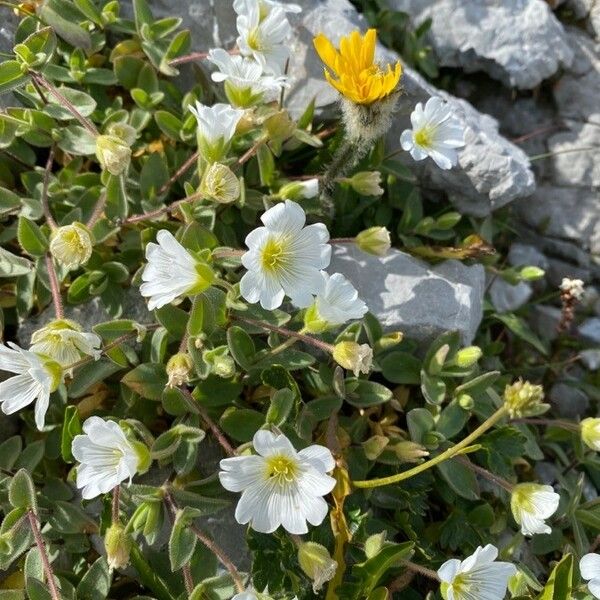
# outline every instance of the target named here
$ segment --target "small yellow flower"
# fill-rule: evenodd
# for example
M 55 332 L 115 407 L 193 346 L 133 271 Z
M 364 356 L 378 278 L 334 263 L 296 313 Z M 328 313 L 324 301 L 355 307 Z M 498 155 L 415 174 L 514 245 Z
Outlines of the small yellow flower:
M 325 75 L 327 81 L 345 97 L 357 104 L 368 105 L 386 98 L 396 89 L 403 71 L 399 60 L 394 66 L 388 65 L 384 71 L 375 61 L 375 50 L 377 34 L 375 29 L 369 29 L 364 36 L 355 31 L 341 39 L 339 50 L 335 48 L 331 41 L 323 34 L 317 35 L 314 40 L 314 46 L 321 59 L 326 64 Z

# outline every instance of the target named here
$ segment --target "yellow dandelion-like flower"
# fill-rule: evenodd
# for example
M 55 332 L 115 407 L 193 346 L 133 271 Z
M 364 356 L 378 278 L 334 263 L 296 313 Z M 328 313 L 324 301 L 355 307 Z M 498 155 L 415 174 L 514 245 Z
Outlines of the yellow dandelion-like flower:
M 357 104 L 368 105 L 386 98 L 396 89 L 403 71 L 399 61 L 393 66 L 389 64 L 385 70 L 375 63 L 375 50 L 377 38 L 376 29 L 369 29 L 364 36 L 355 31 L 341 39 L 339 51 L 325 35 L 321 34 L 317 35 L 314 40 L 314 46 L 321 59 L 326 64 L 325 75 L 327 81 L 347 99 Z

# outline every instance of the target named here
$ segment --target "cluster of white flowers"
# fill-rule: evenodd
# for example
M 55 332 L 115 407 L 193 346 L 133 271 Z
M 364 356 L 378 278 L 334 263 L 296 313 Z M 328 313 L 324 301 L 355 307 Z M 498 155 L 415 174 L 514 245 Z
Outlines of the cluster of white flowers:
M 569 295 L 576 300 L 580 301 L 583 297 L 585 292 L 584 282 L 580 279 L 572 279 L 566 277 L 562 279 L 560 286 L 560 291 Z

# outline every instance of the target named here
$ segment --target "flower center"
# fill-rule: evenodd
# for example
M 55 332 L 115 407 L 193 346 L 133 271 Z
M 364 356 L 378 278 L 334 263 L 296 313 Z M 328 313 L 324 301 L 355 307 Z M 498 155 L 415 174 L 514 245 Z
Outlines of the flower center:
M 270 237 L 262 248 L 261 255 L 261 263 L 264 270 L 273 273 L 279 270 L 285 265 L 286 259 L 286 245 L 283 240 L 271 237 Z
M 263 45 L 260 34 L 260 31 L 258 27 L 253 28 L 248 34 L 247 39 L 247 43 L 250 48 L 255 51 L 259 52 L 263 49 Z
M 272 480 L 276 481 L 277 485 L 284 485 L 292 482 L 297 478 L 298 472 L 298 464 L 294 459 L 284 455 L 276 455 L 268 458 L 267 461 L 267 477 Z
M 430 147 L 432 144 L 433 133 L 431 128 L 425 127 L 415 132 L 414 137 L 415 143 L 419 146 L 426 148 Z

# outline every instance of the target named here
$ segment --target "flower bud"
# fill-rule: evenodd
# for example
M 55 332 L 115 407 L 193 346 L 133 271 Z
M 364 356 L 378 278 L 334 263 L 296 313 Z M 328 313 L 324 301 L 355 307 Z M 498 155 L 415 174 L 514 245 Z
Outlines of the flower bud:
M 460 407 L 465 410 L 473 410 L 475 403 L 474 398 L 468 394 L 464 393 L 459 395 L 457 400 Z
M 300 566 L 303 571 L 313 582 L 313 592 L 316 594 L 326 582 L 330 581 L 335 575 L 337 568 L 337 562 L 332 559 L 327 549 L 323 546 L 314 542 L 305 542 L 300 545 L 298 551 L 298 559 Z
M 106 531 L 104 540 L 107 557 L 107 561 L 110 568 L 115 569 L 121 569 L 126 567 L 129 563 L 130 552 L 132 547 L 132 542 L 131 538 L 120 523 L 113 523 Z
M 91 257 L 93 245 L 91 233 L 87 227 L 81 223 L 77 222 L 73 222 L 72 224 L 59 227 L 52 232 L 49 249 L 51 254 L 58 263 L 69 269 L 74 269 L 86 263 Z
M 388 349 L 393 347 L 397 345 L 402 342 L 404 336 L 403 332 L 398 331 L 385 334 L 378 340 L 377 344 L 379 349 Z
M 279 198 L 297 201 L 299 200 L 315 198 L 319 192 L 319 181 L 316 177 L 305 181 L 296 181 L 290 182 L 281 187 L 278 193 Z
M 131 157 L 131 149 L 127 142 L 115 135 L 99 135 L 96 139 L 96 155 L 99 162 L 103 169 L 116 176 L 120 175 L 127 170 Z
M 417 463 L 421 462 L 421 459 L 428 457 L 429 453 L 424 446 L 415 442 L 406 440 L 399 442 L 394 446 L 394 450 L 399 460 L 404 463 Z
M 264 125 L 269 140 L 277 145 L 282 143 L 292 136 L 296 129 L 296 123 L 291 118 L 288 112 L 284 110 L 281 110 L 265 120 Z
M 583 442 L 590 448 L 596 451 L 600 451 L 600 418 L 595 418 L 589 417 L 580 422 L 581 430 L 581 437 Z
M 203 352 L 203 359 L 207 364 L 211 366 L 211 372 L 220 377 L 227 379 L 233 377 L 236 371 L 235 363 L 233 359 L 229 354 L 228 346 L 219 346 L 219 347 Z
M 544 413 L 549 409 L 549 405 L 542 402 L 544 398 L 544 393 L 542 385 L 534 385 L 529 382 L 520 379 L 511 385 L 507 385 L 504 392 L 504 397 L 505 405 L 511 418 L 518 418 L 532 416 L 537 416 Z
M 130 147 L 133 145 L 137 137 L 137 132 L 135 128 L 125 123 L 115 122 L 108 125 L 106 132 L 106 134 L 113 136 L 118 138 Z
M 533 281 L 538 280 L 544 277 L 546 271 L 536 266 L 526 266 L 521 269 L 519 274 L 521 279 L 525 281 Z
M 361 232 L 356 236 L 355 241 L 359 248 L 365 252 L 377 256 L 384 256 L 389 250 L 391 246 L 390 232 L 384 227 L 375 226 L 367 229 Z
M 349 184 L 353 189 L 357 193 L 364 196 L 378 196 L 383 195 L 384 191 L 381 185 L 382 177 L 379 171 L 366 171 L 357 173 L 350 178 L 344 178 L 343 181 Z
M 471 347 L 464 348 L 458 351 L 455 358 L 455 361 L 458 366 L 462 368 L 468 368 L 474 366 L 482 356 L 482 351 L 479 347 L 475 346 L 469 346 Z
M 336 362 L 345 369 L 353 371 L 354 375 L 358 377 L 360 373 L 369 373 L 372 366 L 373 352 L 371 348 L 368 344 L 360 344 L 350 341 L 343 341 L 335 345 L 333 351 L 333 357 Z
M 380 455 L 388 444 L 390 440 L 386 437 L 381 435 L 375 435 L 370 438 L 362 443 L 362 446 L 366 457 L 370 460 L 376 460 Z
M 316 303 L 314 303 L 308 308 L 307 308 L 304 314 L 304 326 L 303 328 L 306 332 L 314 334 L 319 334 L 324 332 L 331 328 L 331 324 L 322 318 L 318 311 Z
M 233 202 L 239 198 L 240 194 L 240 183 L 238 179 L 231 169 L 225 165 L 218 163 L 213 163 L 208 167 L 203 176 L 202 181 L 200 186 L 200 190 L 204 195 L 212 200 L 221 204 L 227 204 Z
M 168 387 L 178 387 L 188 383 L 190 374 L 193 369 L 193 361 L 189 354 L 181 352 L 172 356 L 167 363 L 166 370 L 168 377 Z
M 581 300 L 585 292 L 584 283 L 581 279 L 569 279 L 571 278 L 563 278 L 561 283 L 560 288 L 562 295 L 566 295 L 576 300 Z

